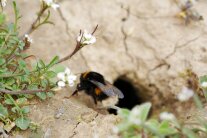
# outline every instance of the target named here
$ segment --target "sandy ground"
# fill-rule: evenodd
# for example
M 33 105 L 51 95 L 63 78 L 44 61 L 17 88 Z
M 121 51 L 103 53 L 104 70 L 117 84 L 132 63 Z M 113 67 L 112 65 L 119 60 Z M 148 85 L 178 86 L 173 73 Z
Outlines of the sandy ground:
M 104 0 L 59 0 L 60 9 L 56 11 L 51 9 L 51 19 L 56 25 L 47 25 L 40 28 L 31 35 L 34 42 L 31 47 L 27 52 L 48 61 L 55 55 L 63 57 L 71 52 L 74 48 L 75 44 L 75 40 L 80 29 L 92 30 L 99 23 L 99 28 L 96 33 L 97 41 L 95 45 L 85 47 L 76 55 L 70 60 L 63 63 L 62 64 L 71 68 L 74 73 L 78 73 L 90 70 L 98 71 L 103 74 L 111 83 L 120 76 L 124 76 L 132 80 L 133 84 L 141 90 L 140 95 L 150 94 L 148 99 L 156 105 L 156 109 L 161 110 L 169 105 L 176 105 L 176 95 L 181 89 L 184 81 L 178 77 L 178 73 L 187 68 L 192 68 L 199 76 L 207 73 L 206 40 L 206 20 L 207 4 L 205 0 L 199 0 L 193 7 L 204 17 L 204 21 L 198 22 L 193 22 L 186 27 L 183 20 L 174 16 L 181 10 L 174 0 L 162 0 L 158 1 L 150 0 L 145 1 L 141 0 Z M 72 90 L 68 89 L 56 93 L 54 97 L 44 102 L 40 101 L 36 104 L 31 106 L 32 110 L 30 116 L 36 122 L 40 124 L 41 128 L 40 135 L 45 138 L 86 137 L 98 137 L 103 138 L 116 136 L 112 134 L 112 128 L 117 121 L 117 117 L 113 115 L 106 115 L 98 113 L 76 98 L 69 99 L 64 99 L 64 96 L 69 96 Z M 36 16 L 35 14 L 38 9 L 39 1 L 35 0 L 17 0 L 22 15 L 20 31 L 24 34 Z M 12 20 L 13 14 L 8 5 L 7 10 L 10 18 L 7 20 Z M 171 108 L 178 112 L 183 109 L 175 106 Z M 58 119 L 54 117 L 58 112 L 62 113 Z M 33 132 L 25 132 L 27 138 Z

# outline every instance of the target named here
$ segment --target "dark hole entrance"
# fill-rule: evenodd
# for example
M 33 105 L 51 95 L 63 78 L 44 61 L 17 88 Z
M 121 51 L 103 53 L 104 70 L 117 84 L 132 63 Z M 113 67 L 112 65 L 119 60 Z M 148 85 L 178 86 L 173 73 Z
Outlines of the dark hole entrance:
M 119 99 L 119 101 L 117 105 L 118 107 L 123 108 L 131 109 L 136 105 L 143 103 L 145 101 L 143 97 L 142 99 L 140 92 L 138 88 L 134 88 L 136 87 L 131 83 L 131 81 L 125 78 L 120 77 L 119 79 L 118 77 L 118 79 L 114 81 L 114 86 L 115 86 L 119 89 L 121 90 L 124 95 L 124 98 L 123 99 Z M 116 111 L 112 109 L 110 109 L 109 112 L 110 113 L 116 114 Z

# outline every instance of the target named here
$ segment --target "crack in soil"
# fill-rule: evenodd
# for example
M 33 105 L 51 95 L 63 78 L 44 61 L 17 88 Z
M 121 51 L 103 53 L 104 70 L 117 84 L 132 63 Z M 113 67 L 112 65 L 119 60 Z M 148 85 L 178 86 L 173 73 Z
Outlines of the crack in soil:
M 70 31 L 69 26 L 67 22 L 67 20 L 64 16 L 60 8 L 57 9 L 57 10 L 61 18 L 65 25 L 66 30 L 66 34 L 70 37 L 68 38 L 72 38 L 72 34 L 71 36 L 69 29 Z
M 150 69 L 148 73 L 147 72 L 147 77 L 150 84 L 151 85 L 154 87 L 156 87 L 159 91 L 159 89 L 156 85 L 156 84 L 151 83 L 150 74 L 154 71 L 160 68 L 161 68 L 161 67 L 166 65 L 168 70 L 170 67 L 170 66 L 166 61 L 166 59 L 170 58 L 172 56 L 176 53 L 178 49 L 189 46 L 190 43 L 194 42 L 200 38 L 205 32 L 202 32 L 202 33 L 192 39 L 187 41 L 187 42 L 184 43 L 179 45 L 177 44 L 178 42 L 181 38 L 177 41 L 173 50 L 170 54 L 165 57 L 165 59 L 161 59 L 162 61 L 163 62 L 159 64 L 154 67 L 155 68 Z
M 94 117 L 91 121 L 92 122 L 98 117 L 99 113 L 96 113 L 96 115 Z
M 73 138 L 77 133 L 75 130 L 78 126 L 80 123 L 81 122 L 77 122 L 77 123 L 73 129 L 73 134 L 68 138 Z
M 77 133 L 75 130 L 81 122 L 77 122 L 77 123 L 73 129 L 73 134 L 68 138 L 73 138 Z M 96 114 L 92 120 L 89 122 L 92 122 L 98 117 L 99 113 L 96 113 Z
M 124 30 L 124 23 L 125 25 L 124 21 L 125 22 L 129 19 L 130 13 L 130 9 L 128 8 L 123 8 L 123 5 L 121 5 L 121 9 L 124 9 L 125 10 L 127 14 L 125 18 L 124 16 L 124 20 L 123 23 L 121 27 L 121 31 L 123 35 L 124 39 L 123 37 L 123 42 L 126 53 L 126 54 L 130 59 L 133 63 L 134 61 L 133 55 L 132 57 L 131 54 L 130 55 L 129 50 L 127 42 L 128 35 L 127 34 Z
M 90 70 L 90 67 L 82 51 L 81 50 L 79 51 L 81 58 L 82 58 L 84 62 L 88 69 L 89 68 Z
M 194 38 L 190 40 L 189 40 L 186 42 L 180 45 L 177 44 L 180 39 L 182 39 L 181 37 L 176 43 L 174 48 L 172 52 L 165 57 L 165 59 L 168 59 L 176 53 L 178 49 L 189 46 L 190 43 L 194 42 L 200 38 L 204 33 L 205 35 L 205 32 L 203 32 Z

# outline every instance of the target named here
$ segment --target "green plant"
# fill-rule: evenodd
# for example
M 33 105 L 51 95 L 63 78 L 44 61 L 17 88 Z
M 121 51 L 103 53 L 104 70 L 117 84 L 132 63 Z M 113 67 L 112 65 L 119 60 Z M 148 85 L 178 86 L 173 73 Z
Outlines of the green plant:
M 81 40 L 77 40 L 76 48 L 72 53 L 61 59 L 57 55 L 48 63 L 46 63 L 41 59 L 33 65 L 29 62 L 30 58 L 34 57 L 34 55 L 28 55 L 25 51 L 32 45 L 32 41 L 28 34 L 30 34 L 41 26 L 45 24 L 54 24 L 49 20 L 50 14 L 50 7 L 55 9 L 60 7 L 52 1 L 42 0 L 39 12 L 38 11 L 37 17 L 31 25 L 31 26 L 24 36 L 19 36 L 19 28 L 20 28 L 18 24 L 21 17 L 15 1 L 13 1 L 13 6 L 15 18 L 13 23 L 6 23 L 6 15 L 3 11 L 3 7 L 7 5 L 1 1 L 2 8 L 2 12 L 0 14 L 0 94 L 0 100 L 1 98 L 0 107 L 0 119 L 3 123 L 4 129 L 8 132 L 15 126 L 22 130 L 26 130 L 32 124 L 30 119 L 28 118 L 28 114 L 30 111 L 28 104 L 31 99 L 36 97 L 44 100 L 49 97 L 53 96 L 55 90 L 58 88 L 57 83 L 58 80 L 56 79 L 57 73 L 63 70 L 58 67 L 54 68 L 55 65 L 69 59 L 84 46 L 92 43 L 85 44 L 83 39 L 85 34 L 81 33 L 79 36 Z M 94 33 L 97 28 L 97 26 L 91 35 Z M 90 39 L 86 41 L 90 41 Z
M 199 138 L 201 134 L 202 133 L 206 138 L 207 134 L 207 126 L 206 128 L 207 123 L 206 123 L 202 120 L 198 120 L 199 126 L 198 128 L 191 128 L 187 127 L 183 124 L 179 123 L 175 117 L 170 113 L 165 112 L 160 115 L 160 119 L 155 119 L 153 118 L 147 119 L 151 107 L 151 103 L 145 103 L 134 107 L 131 111 L 126 109 L 120 109 L 117 114 L 121 117 L 121 121 L 117 126 L 118 133 L 123 137 L 126 138 L 142 138 L 146 137 L 159 138 L 167 138 L 165 137 L 172 138 L 178 138 L 182 137 L 191 138 Z
M 164 112 L 160 114 L 160 118 L 149 118 L 149 114 L 151 106 L 151 103 L 144 103 L 140 105 L 135 106 L 131 111 L 127 109 L 119 109 L 118 114 L 121 118 L 120 122 L 115 129 L 115 131 L 125 138 L 143 138 L 147 137 L 158 138 L 167 138 L 165 137 L 172 138 L 198 138 L 203 137 L 203 138 L 207 137 L 207 121 L 205 117 L 206 111 L 203 106 L 205 101 L 203 101 L 199 95 L 204 96 L 206 100 L 207 82 L 207 76 L 205 75 L 199 78 L 192 70 L 188 69 L 183 73 L 182 72 L 182 76 L 186 81 L 186 85 L 178 95 L 178 99 L 182 102 L 184 102 L 192 98 L 194 99 L 194 103 L 197 108 L 196 113 L 198 110 L 200 115 L 196 115 L 193 124 L 187 121 L 179 121 L 172 113 Z

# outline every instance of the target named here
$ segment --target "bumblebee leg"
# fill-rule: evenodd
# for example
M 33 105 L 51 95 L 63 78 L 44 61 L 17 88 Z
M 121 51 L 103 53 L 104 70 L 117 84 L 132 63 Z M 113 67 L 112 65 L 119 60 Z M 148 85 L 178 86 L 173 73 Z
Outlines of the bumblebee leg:
M 120 107 L 113 105 L 111 106 L 106 107 L 109 109 L 111 108 L 112 109 L 118 110 L 117 111 L 121 109 Z
M 79 90 L 75 90 L 72 94 L 71 96 L 67 97 L 67 96 L 63 98 L 65 98 L 69 99 L 70 98 L 79 92 L 77 91 Z
M 95 105 L 96 103 L 97 105 L 97 101 L 96 96 L 93 92 L 92 95 Z

